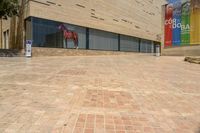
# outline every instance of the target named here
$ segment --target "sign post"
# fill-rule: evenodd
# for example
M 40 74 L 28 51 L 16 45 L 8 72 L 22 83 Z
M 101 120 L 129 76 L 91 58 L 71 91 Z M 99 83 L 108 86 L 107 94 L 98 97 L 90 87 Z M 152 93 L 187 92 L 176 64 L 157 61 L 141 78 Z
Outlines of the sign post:
M 26 40 L 26 57 L 31 57 L 32 55 L 32 40 Z

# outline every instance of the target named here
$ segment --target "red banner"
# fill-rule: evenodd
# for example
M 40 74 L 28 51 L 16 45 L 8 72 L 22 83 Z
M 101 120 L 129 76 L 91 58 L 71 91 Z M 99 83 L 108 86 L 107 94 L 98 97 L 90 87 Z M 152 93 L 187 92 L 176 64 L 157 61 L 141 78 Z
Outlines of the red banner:
M 173 8 L 172 4 L 168 4 L 167 6 L 166 4 L 165 11 L 165 46 L 164 44 L 165 47 L 172 46 L 172 34 L 173 26 L 172 28 L 173 22 Z

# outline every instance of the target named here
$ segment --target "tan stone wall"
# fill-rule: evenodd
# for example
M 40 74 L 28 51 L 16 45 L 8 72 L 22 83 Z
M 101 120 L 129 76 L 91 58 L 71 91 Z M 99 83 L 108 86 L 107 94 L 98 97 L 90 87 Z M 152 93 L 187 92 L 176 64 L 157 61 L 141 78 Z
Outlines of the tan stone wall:
M 63 22 L 74 24 L 82 26 L 87 27 L 109 31 L 122 34 L 144 38 L 151 40 L 160 41 L 161 27 L 161 6 L 164 2 L 164 0 L 105 0 L 50 0 L 50 2 L 43 0 L 35 0 L 30 2 L 30 16 L 33 16 Z
M 74 49 L 70 49 L 54 48 L 45 48 L 37 47 L 33 47 L 32 50 L 32 55 L 33 57 L 50 56 L 87 56 L 104 55 L 123 55 L 134 54 L 134 52 L 127 52 L 111 51 L 104 51 L 94 50 L 90 50 Z
M 200 45 L 196 45 L 198 46 L 188 46 L 178 47 L 168 48 L 162 49 L 162 55 L 173 56 L 200 56 Z
M 122 0 L 87 0 L 89 1 L 83 0 L 48 0 L 50 1 L 42 0 L 30 0 L 30 2 L 26 3 L 25 18 L 32 16 L 58 21 L 62 22 L 69 23 L 92 28 L 118 33 L 147 39 L 156 41 L 160 41 L 161 29 L 161 7 L 165 0 L 153 0 L 155 1 L 149 0 L 132 1 L 130 0 L 126 1 Z
M 8 30 L 9 30 L 10 26 L 10 20 L 8 17 L 8 20 L 2 19 L 2 20 L 1 22 L 0 20 L 0 25 L 1 27 L 1 23 L 2 21 L 2 31 L 1 28 L 0 26 L 0 46 L 1 49 L 5 49 L 6 47 L 4 44 L 4 37 L 3 33 Z M 9 47 L 8 46 L 8 48 L 9 48 Z

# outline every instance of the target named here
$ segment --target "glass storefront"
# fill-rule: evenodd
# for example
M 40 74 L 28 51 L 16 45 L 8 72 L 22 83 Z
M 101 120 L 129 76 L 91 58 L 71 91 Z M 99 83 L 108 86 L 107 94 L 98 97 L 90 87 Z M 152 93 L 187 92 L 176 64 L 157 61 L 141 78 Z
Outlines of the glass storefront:
M 139 43 L 139 38 L 132 37 L 123 35 L 121 35 L 120 38 L 120 45 L 121 43 L 120 48 L 121 51 L 139 52 L 139 45 L 140 41 Z
M 145 53 L 154 53 L 154 46 L 153 42 L 148 40 L 142 39 L 141 38 L 140 48 L 140 52 Z
M 41 47 L 60 48 L 73 48 L 74 46 L 73 38 L 66 39 L 64 36 L 64 30 L 60 29 L 59 30 L 59 26 L 63 24 L 68 31 L 72 33 L 77 33 L 78 35 L 78 44 L 79 48 L 81 48 L 85 49 L 86 47 L 86 36 L 85 31 L 86 33 L 86 28 L 81 27 L 68 24 L 60 23 L 62 22 L 57 22 L 49 20 L 41 19 L 33 17 L 31 19 L 32 24 L 32 28 L 30 28 L 30 25 L 29 20 L 30 22 L 29 18 L 26 23 L 27 23 L 27 27 L 28 27 L 26 32 L 32 33 L 33 47 Z M 29 38 L 27 35 L 27 39 L 30 39 L 30 35 Z
M 33 46 L 38 47 L 49 47 L 62 48 L 63 46 L 63 38 L 62 33 L 63 32 L 59 31 L 58 27 L 60 24 L 60 23 L 52 21 L 41 19 L 36 18 L 32 18 L 32 30 Z
M 79 48 L 84 49 L 106 50 L 117 51 L 122 51 L 143 52 L 150 52 L 150 53 L 155 50 L 154 49 L 152 41 L 142 39 L 128 36 L 99 30 L 87 28 L 70 24 L 43 19 L 39 18 L 31 17 L 27 19 L 26 20 L 26 40 L 33 40 L 33 47 L 38 47 L 59 48 L 74 48 L 77 41 Z
M 89 45 L 90 43 L 89 47 L 90 49 L 103 50 L 117 51 L 118 49 L 118 34 L 108 32 L 92 29 L 90 29 L 89 32 Z

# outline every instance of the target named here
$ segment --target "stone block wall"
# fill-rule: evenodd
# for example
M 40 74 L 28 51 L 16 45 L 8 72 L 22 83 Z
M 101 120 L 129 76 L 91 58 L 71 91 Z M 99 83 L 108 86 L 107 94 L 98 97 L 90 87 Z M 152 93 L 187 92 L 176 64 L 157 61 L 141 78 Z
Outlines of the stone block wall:
M 188 46 L 169 48 L 163 48 L 162 51 L 162 55 L 173 56 L 200 56 L 200 45 L 195 45 L 197 46 Z
M 33 47 L 32 50 L 32 55 L 33 57 L 48 56 L 87 56 L 104 55 L 125 55 L 136 54 L 133 52 L 127 52 L 111 51 L 107 51 L 91 50 L 75 49 L 71 49 L 55 48 L 47 48 Z

